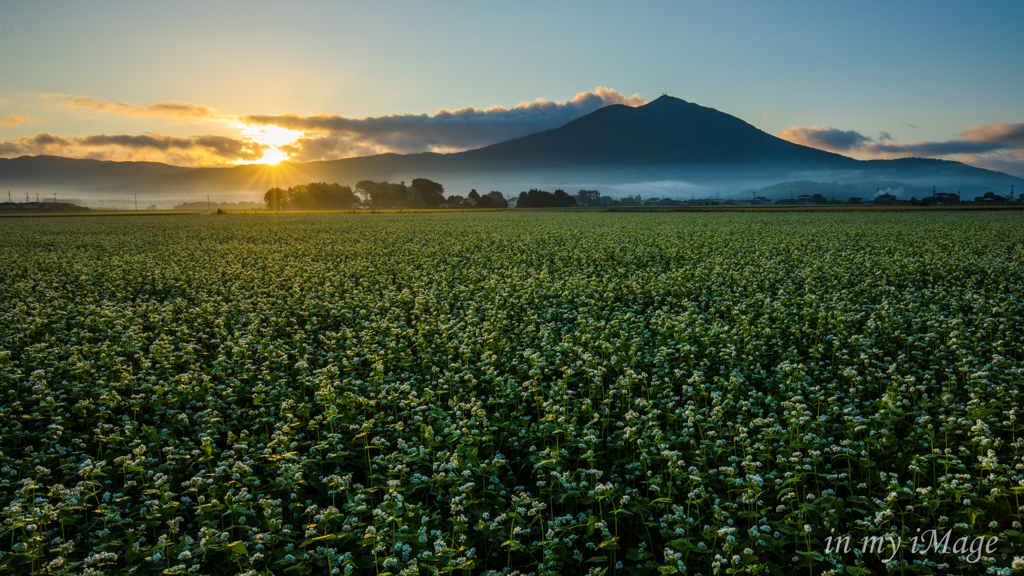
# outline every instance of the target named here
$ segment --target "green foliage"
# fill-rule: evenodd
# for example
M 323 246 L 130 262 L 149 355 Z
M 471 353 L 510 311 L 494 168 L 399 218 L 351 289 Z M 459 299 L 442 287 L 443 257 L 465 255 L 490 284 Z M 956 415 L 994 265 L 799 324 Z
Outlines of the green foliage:
M 349 186 L 342 186 L 338 184 L 310 183 L 303 185 L 297 185 L 286 190 L 276 187 L 269 189 L 264 196 L 264 201 L 268 209 L 273 210 L 319 211 L 324 210 L 346 210 L 359 203 L 359 199 Z
M 541 190 L 531 189 L 530 191 L 522 192 L 518 198 L 517 207 L 522 208 L 572 207 L 576 205 L 576 198 L 567 194 L 564 190 L 557 190 L 553 193 Z
M 444 189 L 441 184 L 422 178 L 417 178 L 412 180 L 410 188 L 410 204 L 414 206 L 419 205 L 429 208 L 436 208 L 445 201 L 444 194 Z
M 232 218 L 120 217 L 4 221 L 0 239 L 0 574 L 528 574 L 874 574 L 887 572 L 877 555 L 827 553 L 827 538 L 896 535 L 909 537 L 931 528 L 999 539 L 998 551 L 973 564 L 962 554 L 897 555 L 897 571 L 942 574 L 1008 569 L 1021 550 L 1024 449 L 1020 423 L 1024 279 L 1023 220 L 1015 213 L 766 213 L 659 214 L 497 212 L 473 214 L 240 215 Z
M 410 186 L 406 186 L 404 181 L 398 184 L 386 182 L 376 182 L 368 180 L 361 181 L 356 184 L 356 192 L 369 202 L 372 207 L 378 209 L 427 208 L 437 208 L 445 201 L 444 194 L 444 189 L 441 184 L 422 178 L 415 178 Z
M 596 206 L 600 205 L 600 192 L 596 190 L 581 190 L 577 194 L 576 201 L 579 205 L 586 206 Z

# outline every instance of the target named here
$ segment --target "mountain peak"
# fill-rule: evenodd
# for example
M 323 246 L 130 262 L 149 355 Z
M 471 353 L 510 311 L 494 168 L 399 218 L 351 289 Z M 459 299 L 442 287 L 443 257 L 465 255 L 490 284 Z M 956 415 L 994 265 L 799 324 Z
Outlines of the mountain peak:
M 662 95 L 643 106 L 648 107 L 654 105 L 660 106 L 684 104 L 691 104 L 691 103 L 679 98 L 665 94 Z

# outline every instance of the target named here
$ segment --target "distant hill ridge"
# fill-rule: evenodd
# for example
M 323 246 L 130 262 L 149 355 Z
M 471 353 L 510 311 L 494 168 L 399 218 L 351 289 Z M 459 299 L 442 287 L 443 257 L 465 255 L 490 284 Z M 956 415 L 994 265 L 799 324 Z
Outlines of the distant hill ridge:
M 760 188 L 784 181 L 802 180 L 839 182 L 904 181 L 920 185 L 1023 186 L 1024 179 L 951 161 L 915 158 L 862 161 L 782 140 L 724 112 L 664 95 L 642 107 L 611 105 L 552 129 L 473 150 L 449 154 L 392 154 L 305 163 L 283 162 L 277 166 L 247 165 L 231 167 L 189 168 L 149 162 L 108 162 L 43 156 L 0 159 L 0 189 L 36 190 L 45 192 L 172 195 L 179 198 L 201 194 L 261 193 L 272 186 L 288 186 L 315 181 L 351 184 L 363 179 L 398 181 L 422 176 L 442 183 L 450 193 L 463 193 L 462 188 L 504 189 L 512 194 L 534 187 L 597 188 L 647 182 L 681 182 L 708 189 L 734 190 Z

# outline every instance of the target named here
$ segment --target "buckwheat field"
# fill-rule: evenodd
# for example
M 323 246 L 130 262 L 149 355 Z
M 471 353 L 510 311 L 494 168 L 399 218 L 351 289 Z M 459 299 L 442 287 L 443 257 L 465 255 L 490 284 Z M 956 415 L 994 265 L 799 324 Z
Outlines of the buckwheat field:
M 1024 216 L 1020 213 L 504 213 L 260 215 L 15 219 L 0 222 L 0 574 L 374 574 L 808 574 L 1008 574 L 1024 565 L 1024 427 L 1017 415 L 1024 403 Z

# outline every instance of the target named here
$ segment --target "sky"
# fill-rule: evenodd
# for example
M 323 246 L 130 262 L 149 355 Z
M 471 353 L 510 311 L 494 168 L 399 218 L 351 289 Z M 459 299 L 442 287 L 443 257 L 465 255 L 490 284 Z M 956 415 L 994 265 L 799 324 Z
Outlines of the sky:
M 1020 0 L 981 2 L 635 2 L 411 2 L 173 2 L 7 0 L 0 4 L 0 157 L 46 154 L 116 160 L 148 160 L 188 166 L 330 159 L 386 152 L 459 151 L 558 126 L 607 104 L 639 105 L 667 94 L 732 114 L 775 136 L 860 158 L 939 157 L 1024 176 L 1024 8 Z

